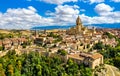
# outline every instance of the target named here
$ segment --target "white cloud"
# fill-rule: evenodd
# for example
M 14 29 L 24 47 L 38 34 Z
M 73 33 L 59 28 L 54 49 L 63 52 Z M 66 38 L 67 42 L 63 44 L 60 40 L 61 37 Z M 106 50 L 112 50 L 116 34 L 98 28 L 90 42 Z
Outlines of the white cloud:
M 103 3 L 96 5 L 96 7 L 94 8 L 96 12 L 100 15 L 105 15 L 109 13 L 114 10 L 114 8 L 109 6 L 110 5 L 107 5 Z
M 27 8 L 23 8 L 13 9 L 9 8 L 6 12 L 7 13 L 0 13 L 0 24 L 1 22 L 0 27 L 2 29 L 28 29 L 35 26 L 40 25 L 38 26 L 43 26 L 47 25 L 45 26 L 49 25 L 47 26 L 52 25 L 66 25 L 71 23 L 75 23 L 75 20 L 79 13 L 79 6 L 76 5 L 72 6 L 67 5 L 61 6 L 63 5 L 59 5 L 55 8 L 55 12 L 51 13 L 49 10 L 50 13 L 49 14 L 48 13 L 49 17 L 43 17 L 38 14 L 36 9 L 34 7 L 30 6 Z
M 80 15 L 81 19 L 82 19 L 83 23 L 87 25 L 88 24 L 104 24 L 102 23 L 109 24 L 107 23 L 111 24 L 116 23 L 120 23 L 120 18 L 114 18 L 110 17 L 106 16 L 108 17 L 103 16 L 99 16 L 91 17 L 85 15 L 85 14 L 81 14 L 83 15 Z
M 93 3 L 100 3 L 105 1 L 103 0 L 90 0 L 91 5 Z
M 34 7 L 30 6 L 27 8 L 34 12 L 38 12 L 37 11 Z
M 120 2 L 120 0 L 110 0 L 117 3 L 118 2 Z
M 55 8 L 55 12 L 52 12 L 48 11 L 47 15 L 50 15 L 54 17 L 54 21 L 55 21 L 57 25 L 59 23 L 61 25 L 65 25 L 69 23 L 70 25 L 70 23 L 74 23 L 76 18 L 79 14 L 80 10 L 79 12 L 79 6 L 75 5 L 71 6 L 67 5 L 59 5 Z
M 104 20 L 100 23 L 104 22 L 105 23 L 120 23 L 120 11 L 114 11 L 114 7 L 112 7 L 103 3 L 96 5 L 95 10 L 95 11 L 101 16 L 97 19 L 102 20 L 103 19 Z M 102 19 L 101 19 L 101 18 L 102 18 Z
M 85 12 L 87 10 L 83 9 L 80 9 L 81 12 Z
M 114 11 L 114 8 L 109 6 L 110 5 L 107 5 L 103 3 L 96 5 L 96 7 L 94 8 L 96 12 L 97 12 L 99 16 L 90 17 L 85 15 L 86 14 L 82 14 L 81 17 L 84 23 L 87 24 L 98 24 L 109 23 L 113 24 L 111 23 L 120 23 L 120 11 Z
M 102 3 L 97 5 L 96 4 L 95 10 L 98 14 L 98 16 L 91 17 L 87 16 L 84 14 L 80 14 L 81 9 L 80 8 L 79 6 L 75 5 L 72 6 L 68 5 L 59 5 L 55 8 L 55 12 L 47 11 L 46 13 L 47 17 L 43 17 L 37 13 L 37 11 L 34 7 L 30 6 L 27 8 L 23 8 L 13 9 L 9 8 L 6 12 L 7 13 L 0 13 L 0 28 L 3 29 L 28 29 L 38 25 L 41 26 L 59 25 L 75 25 L 75 21 L 78 15 L 80 15 L 82 21 L 85 25 L 90 24 L 94 24 L 111 23 L 120 23 L 120 11 L 114 11 L 114 8 L 109 6 L 110 5 L 107 5 Z M 105 8 L 102 8 L 103 7 Z
M 81 8 L 79 6 L 75 5 L 72 6 L 68 5 L 59 5 L 55 8 L 55 12 L 48 11 L 47 10 L 46 15 L 48 15 L 51 20 L 52 20 L 54 21 L 49 24 L 56 25 L 67 25 L 71 24 L 74 25 L 75 24 L 75 20 L 79 14 L 80 12 L 79 8 Z
M 75 5 L 74 6 L 64 5 L 65 6 L 60 5 L 55 8 L 56 12 L 56 14 L 63 15 L 68 15 L 79 14 L 79 9 L 78 11 L 79 6 Z
M 47 3 L 56 4 L 62 4 L 68 2 L 77 2 L 79 0 L 41 0 L 39 1 L 43 1 Z
M 104 0 L 79 0 L 82 1 L 85 3 L 90 3 L 91 4 L 96 3 L 100 3 L 106 1 Z
M 27 7 L 29 8 L 23 8 L 13 9 L 9 8 L 6 12 L 7 13 L 0 13 L 0 28 L 5 29 L 28 29 L 32 27 L 32 26 L 41 25 L 49 25 L 47 24 L 51 25 L 50 24 L 53 20 L 50 18 L 45 18 L 41 16 L 38 14 L 37 15 L 36 9 L 31 6 Z
M 63 4 L 69 2 L 77 2 L 79 0 L 34 0 L 37 1 L 41 1 L 52 4 L 57 4 L 58 5 Z M 28 1 L 33 1 L 31 0 L 25 0 Z

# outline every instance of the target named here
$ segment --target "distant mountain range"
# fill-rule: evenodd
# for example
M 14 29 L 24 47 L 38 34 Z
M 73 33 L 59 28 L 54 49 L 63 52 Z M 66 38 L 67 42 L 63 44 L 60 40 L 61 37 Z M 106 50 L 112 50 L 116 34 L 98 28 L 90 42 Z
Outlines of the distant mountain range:
M 117 24 L 94 24 L 93 26 L 100 28 L 116 28 L 120 29 L 120 23 L 115 23 Z
M 71 27 L 74 27 L 72 26 L 39 26 L 31 28 L 31 30 L 46 30 L 59 29 L 67 29 Z
M 76 25 L 72 25 L 70 26 L 40 26 L 32 27 L 31 30 L 46 30 L 59 29 L 67 29 L 72 27 Z M 116 23 L 118 24 L 96 24 L 88 25 L 84 25 L 87 26 L 89 28 L 95 27 L 98 28 L 119 28 L 120 30 L 120 23 Z

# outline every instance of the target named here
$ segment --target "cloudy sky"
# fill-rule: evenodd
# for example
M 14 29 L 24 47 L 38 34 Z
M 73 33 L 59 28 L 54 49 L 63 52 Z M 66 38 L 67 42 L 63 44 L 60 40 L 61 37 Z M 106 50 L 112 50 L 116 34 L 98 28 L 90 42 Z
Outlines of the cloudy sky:
M 99 24 L 111 24 L 120 23 L 120 0 L 0 0 L 0 28 L 3 29 L 28 29 L 37 26 L 51 26 L 55 25 L 55 26 L 59 25 L 63 26 L 70 25 L 75 25 L 75 20 L 79 14 L 79 17 L 80 15 L 82 21 L 84 25 Z

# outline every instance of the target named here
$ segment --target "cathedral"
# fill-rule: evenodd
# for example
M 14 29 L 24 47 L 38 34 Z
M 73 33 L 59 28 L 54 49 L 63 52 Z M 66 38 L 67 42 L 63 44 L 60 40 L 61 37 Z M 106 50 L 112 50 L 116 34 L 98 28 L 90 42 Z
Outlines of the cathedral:
M 71 28 L 66 31 L 67 34 L 73 35 L 80 34 L 84 34 L 88 29 L 82 25 L 82 22 L 79 16 L 78 16 L 76 20 L 76 26 Z

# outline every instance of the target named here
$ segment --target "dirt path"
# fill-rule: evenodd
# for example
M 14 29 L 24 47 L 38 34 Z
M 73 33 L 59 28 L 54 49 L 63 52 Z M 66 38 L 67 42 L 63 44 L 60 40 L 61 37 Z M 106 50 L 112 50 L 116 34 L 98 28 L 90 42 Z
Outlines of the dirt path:
M 105 66 L 107 69 L 107 71 L 106 76 L 120 76 L 120 72 L 119 69 L 113 66 L 105 64 Z
M 106 65 L 107 69 L 109 69 L 109 71 L 111 75 L 108 76 L 115 76 L 115 74 L 113 70 L 110 65 Z

